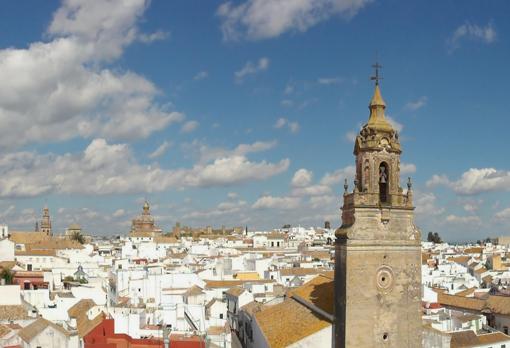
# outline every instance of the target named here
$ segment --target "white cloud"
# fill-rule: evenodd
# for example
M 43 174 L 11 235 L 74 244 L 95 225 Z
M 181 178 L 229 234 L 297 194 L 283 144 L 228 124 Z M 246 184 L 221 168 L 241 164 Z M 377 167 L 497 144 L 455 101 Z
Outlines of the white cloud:
M 167 141 L 164 141 L 157 149 L 150 154 L 149 153 L 149 158 L 153 159 L 161 156 L 171 147 L 172 143 Z
M 404 108 L 407 110 L 411 111 L 415 111 L 420 109 L 426 105 L 428 100 L 429 99 L 425 96 L 423 96 L 417 99 L 418 100 L 408 102 L 405 106 Z
M 482 42 L 486 44 L 490 44 L 495 42 L 497 38 L 497 34 L 496 30 L 490 21 L 486 26 L 481 26 L 467 22 L 466 23 L 458 27 L 453 33 L 447 41 L 449 47 L 450 53 L 460 47 L 461 42 L 465 40 L 470 40 Z
M 231 214 L 237 213 L 248 203 L 242 200 L 234 202 L 222 202 L 214 209 L 199 211 L 196 210 L 183 215 L 182 217 L 185 219 L 208 219 Z
M 426 186 L 429 188 L 433 188 L 433 187 L 445 185 L 446 186 L 450 184 L 450 182 L 447 176 L 445 175 L 439 175 L 435 174 L 426 182 Z
M 241 83 L 245 77 L 249 75 L 253 75 L 263 71 L 267 70 L 269 66 L 269 59 L 265 57 L 260 58 L 256 64 L 251 61 L 246 62 L 244 66 L 238 71 L 234 73 L 236 81 L 236 82 Z
M 144 0 L 104 1 L 93 1 L 76 0 L 64 1 L 61 7 L 56 11 L 48 29 L 49 42 L 36 42 L 29 44 L 27 48 L 7 48 L 0 51 L 0 124 L 9 129 L 0 140 L 0 146 L 13 147 L 35 142 L 57 142 L 79 137 L 85 138 L 102 137 L 109 139 L 133 139 L 144 138 L 155 132 L 184 119 L 183 115 L 157 103 L 154 98 L 160 93 L 153 83 L 138 74 L 111 66 L 122 54 L 125 47 L 135 41 L 138 36 L 137 22 L 146 9 L 147 4 Z
M 341 183 L 343 183 L 344 179 L 348 179 L 348 183 L 352 183 L 352 179 L 354 178 L 355 172 L 355 166 L 348 166 L 341 169 L 339 169 L 331 173 L 326 173 L 319 183 L 322 185 L 330 186 L 335 186 Z
M 293 196 L 318 196 L 331 195 L 332 191 L 331 187 L 324 185 L 319 185 L 321 184 L 317 185 L 313 185 L 304 187 L 297 187 L 293 188 L 292 193 Z
M 437 206 L 437 198 L 435 194 L 431 193 L 423 193 L 419 191 L 414 191 L 414 204 L 416 207 L 416 212 L 417 216 L 425 219 L 434 216 L 440 215 L 444 213 L 445 209 Z
M 294 187 L 305 187 L 310 185 L 312 181 L 313 176 L 312 172 L 306 169 L 303 168 L 296 171 L 292 179 L 291 184 Z
M 310 204 L 313 209 L 321 209 L 328 208 L 327 210 L 331 210 L 329 208 L 333 207 L 337 206 L 337 209 L 340 204 L 339 198 L 335 196 L 331 195 L 322 195 L 320 196 L 314 196 L 310 197 Z
M 459 194 L 464 195 L 472 195 L 484 192 L 497 191 L 510 191 L 510 171 L 500 171 L 493 168 L 472 168 L 462 174 L 461 178 L 456 181 L 450 181 L 446 175 L 434 175 L 427 183 L 428 188 L 441 185 L 449 187 Z
M 453 215 L 449 215 L 445 218 L 447 223 L 456 224 L 474 224 L 478 225 L 482 222 L 478 216 L 470 215 L 472 216 L 459 216 L 455 215 L 451 214 Z
M 111 215 L 114 217 L 121 217 L 125 215 L 125 210 L 123 209 L 118 209 Z
M 173 188 L 227 186 L 252 181 L 263 180 L 286 171 L 290 163 L 287 158 L 273 164 L 265 161 L 253 162 L 242 155 L 233 155 L 195 164 L 192 168 L 164 169 L 156 164 L 145 166 L 137 162 L 127 144 L 109 144 L 103 139 L 94 139 L 82 154 L 45 155 L 29 152 L 8 153 L 0 156 L 0 197 L 30 197 L 53 193 L 76 194 L 92 194 L 101 195 L 117 193 L 158 192 Z
M 192 120 L 185 123 L 181 126 L 181 133 L 190 133 L 197 129 L 199 126 L 199 122 L 194 120 Z
M 388 121 L 392 126 L 398 133 L 401 133 L 404 127 L 403 125 L 391 117 L 387 115 L 386 114 L 386 118 Z
M 317 79 L 317 82 L 322 85 L 330 85 L 339 84 L 341 81 L 342 80 L 338 77 L 325 77 Z
M 402 175 L 406 175 L 411 174 L 416 172 L 416 168 L 415 164 L 409 163 L 401 163 L 400 168 L 400 174 Z
M 196 80 L 201 80 L 207 78 L 209 75 L 207 71 L 201 71 L 199 72 L 195 75 L 193 79 Z
M 357 132 L 353 131 L 348 131 L 345 135 L 345 139 L 349 142 L 350 142 L 354 143 L 358 134 Z
M 252 206 L 252 208 L 257 209 L 280 209 L 285 210 L 296 209 L 300 204 L 302 200 L 298 197 L 282 197 L 266 195 L 267 196 L 260 197 Z
M 473 203 L 466 203 L 463 205 L 463 209 L 468 212 L 474 212 L 478 210 L 478 205 Z
M 351 18 L 370 1 L 366 0 L 272 0 L 249 0 L 243 3 L 236 5 L 229 1 L 222 4 L 218 9 L 217 13 L 222 19 L 221 27 L 224 40 L 232 40 L 245 39 L 256 40 L 276 37 L 286 32 L 303 32 L 311 27 L 336 15 L 346 18 Z
M 299 123 L 297 122 L 292 122 L 287 119 L 282 117 L 277 120 L 274 126 L 274 128 L 280 129 L 286 127 L 289 129 L 291 133 L 296 133 L 299 131 L 300 127 Z
M 280 102 L 282 106 L 287 107 L 292 107 L 294 104 L 295 103 L 291 100 L 289 99 L 285 99 Z
M 293 93 L 295 89 L 295 85 L 292 83 L 287 83 L 286 85 L 283 93 L 286 95 L 290 95 L 293 94 Z
M 497 220 L 510 221 L 510 207 L 505 209 L 504 209 L 496 213 L 494 216 Z
M 218 148 L 212 147 L 195 140 L 190 144 L 186 144 L 183 146 L 186 152 L 193 154 L 197 157 L 199 163 L 204 163 L 219 158 L 237 156 L 244 156 L 248 154 L 266 151 L 272 149 L 277 145 L 277 141 L 259 141 L 249 144 L 240 144 L 233 149 Z
M 170 35 L 170 33 L 165 31 L 164 31 L 159 30 L 152 33 L 148 34 L 143 33 L 138 35 L 138 40 L 144 43 L 150 43 L 167 39 Z

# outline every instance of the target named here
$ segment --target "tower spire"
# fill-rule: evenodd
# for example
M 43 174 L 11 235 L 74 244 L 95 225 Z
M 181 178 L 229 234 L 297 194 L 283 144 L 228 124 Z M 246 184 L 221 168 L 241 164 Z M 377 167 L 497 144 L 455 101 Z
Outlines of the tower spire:
M 380 130 L 384 131 L 391 132 L 393 129 L 390 123 L 386 120 L 384 112 L 386 105 L 382 97 L 380 88 L 379 81 L 383 79 L 380 75 L 380 69 L 383 67 L 377 62 L 371 66 L 375 69 L 375 74 L 369 78 L 375 82 L 375 86 L 374 93 L 369 105 L 370 113 L 369 121 L 367 125 L 371 128 L 376 130 Z

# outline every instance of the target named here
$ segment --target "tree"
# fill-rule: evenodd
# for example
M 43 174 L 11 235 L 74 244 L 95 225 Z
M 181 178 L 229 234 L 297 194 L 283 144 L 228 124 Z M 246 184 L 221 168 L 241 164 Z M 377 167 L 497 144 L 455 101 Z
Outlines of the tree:
M 285 224 L 285 226 L 284 224 L 282 228 L 285 229 L 290 229 L 291 227 L 291 225 L 289 224 Z
M 8 269 L 3 269 L 0 274 L 0 278 L 5 280 L 5 284 L 7 285 L 12 284 L 12 282 L 14 275 L 12 271 Z
M 442 240 L 437 232 L 429 232 L 427 236 L 427 240 L 428 242 L 439 243 L 437 244 L 442 243 Z
M 85 243 L 85 239 L 83 235 L 79 231 L 75 231 L 71 236 L 71 240 L 77 241 L 78 243 L 83 244 Z

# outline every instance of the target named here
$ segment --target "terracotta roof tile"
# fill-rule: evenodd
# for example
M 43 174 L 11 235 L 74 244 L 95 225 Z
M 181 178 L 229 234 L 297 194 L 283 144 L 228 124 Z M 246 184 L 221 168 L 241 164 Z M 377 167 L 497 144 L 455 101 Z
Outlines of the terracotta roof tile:
M 296 289 L 290 291 L 290 296 L 297 296 L 301 299 L 332 315 L 334 312 L 334 282 L 332 278 L 321 274 Z
M 0 305 L 0 320 L 24 320 L 29 319 L 28 312 L 26 308 L 22 305 Z
M 331 325 L 328 321 L 313 312 L 305 306 L 292 299 L 285 299 L 282 303 L 269 306 L 264 306 L 262 310 L 254 314 L 258 324 L 270 347 L 275 348 L 286 347 Z
M 22 340 L 28 343 L 36 336 L 44 330 L 49 326 L 53 327 L 53 328 L 62 333 L 66 336 L 70 336 L 70 333 L 62 327 L 51 322 L 41 317 L 19 331 L 18 334 Z

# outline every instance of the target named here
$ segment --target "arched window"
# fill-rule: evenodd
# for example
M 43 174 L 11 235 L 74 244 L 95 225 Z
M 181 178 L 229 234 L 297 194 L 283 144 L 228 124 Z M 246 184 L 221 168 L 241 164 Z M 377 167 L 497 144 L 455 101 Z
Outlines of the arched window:
M 389 194 L 389 178 L 390 176 L 388 164 L 382 161 L 379 167 L 379 190 L 380 202 L 382 203 L 386 203 L 388 202 Z

